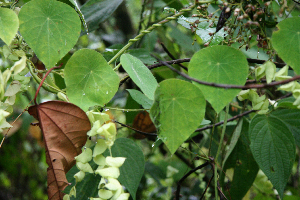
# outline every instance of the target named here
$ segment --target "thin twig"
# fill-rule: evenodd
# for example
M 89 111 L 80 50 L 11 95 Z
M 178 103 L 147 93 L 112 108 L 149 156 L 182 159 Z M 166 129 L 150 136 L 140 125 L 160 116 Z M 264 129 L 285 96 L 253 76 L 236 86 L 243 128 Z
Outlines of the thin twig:
M 199 132 L 212 128 L 213 126 L 217 127 L 215 126 L 219 126 L 225 123 L 223 122 L 225 121 L 223 121 L 210 125 L 200 128 L 196 129 L 195 132 Z M 233 121 L 244 116 L 256 111 L 257 110 L 251 110 L 247 111 L 243 113 L 237 115 L 227 120 L 227 122 Z
M 181 185 L 184 180 L 191 174 L 198 170 L 199 169 L 200 169 L 208 165 L 209 163 L 209 161 L 208 161 L 203 164 L 191 170 L 180 179 L 177 184 L 177 189 L 175 195 L 175 199 L 178 200 L 179 200 L 180 194 Z
M 153 133 L 149 133 L 141 131 L 129 126 L 129 125 L 124 124 L 115 120 L 111 120 L 114 122 L 119 124 L 124 127 L 126 127 L 139 133 L 146 136 L 157 136 L 157 134 Z
M 160 43 L 165 52 L 166 52 L 171 59 L 176 60 L 176 59 L 170 52 L 163 43 Z M 182 64 L 178 63 L 178 65 L 187 71 L 188 70 L 187 67 L 183 66 Z
M 281 81 L 274 82 L 267 84 L 251 84 L 243 86 L 239 85 L 223 84 L 212 83 L 203 81 L 193 78 L 186 74 L 181 72 L 173 67 L 167 63 L 163 61 L 161 61 L 162 63 L 173 71 L 185 78 L 203 85 L 207 85 L 208 86 L 221 88 L 228 89 L 245 89 L 264 88 L 273 87 L 275 86 L 284 84 L 300 79 L 300 75 L 295 76 L 289 79 L 288 79 Z

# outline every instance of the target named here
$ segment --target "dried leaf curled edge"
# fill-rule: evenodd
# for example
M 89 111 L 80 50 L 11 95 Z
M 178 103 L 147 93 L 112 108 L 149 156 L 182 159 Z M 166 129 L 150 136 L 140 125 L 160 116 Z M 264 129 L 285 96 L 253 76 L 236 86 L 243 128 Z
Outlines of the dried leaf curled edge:
M 76 164 L 74 157 L 81 153 L 81 149 L 86 142 L 87 138 L 86 134 L 91 128 L 89 120 L 83 110 L 73 104 L 61 101 L 50 101 L 29 107 L 28 112 L 39 121 L 40 127 L 43 133 L 46 151 L 46 161 L 49 166 L 47 170 L 48 186 L 47 188 L 49 200 L 62 200 L 64 195 L 61 191 L 63 191 L 69 183 L 66 178 L 66 173 Z

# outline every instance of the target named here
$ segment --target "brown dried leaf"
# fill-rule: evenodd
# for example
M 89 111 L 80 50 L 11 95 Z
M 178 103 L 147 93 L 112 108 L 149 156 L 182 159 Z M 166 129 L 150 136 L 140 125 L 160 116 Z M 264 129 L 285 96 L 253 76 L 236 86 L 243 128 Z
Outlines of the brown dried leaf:
M 137 129 L 138 130 L 143 132 L 150 133 L 156 132 L 156 130 L 155 126 L 152 121 L 148 112 L 144 111 L 139 113 L 138 113 L 134 119 L 133 124 L 133 128 Z M 146 136 L 141 134 L 137 132 L 134 134 L 134 138 L 138 139 L 142 139 L 146 138 Z
M 60 191 L 63 191 L 69 183 L 66 178 L 66 173 L 76 164 L 74 157 L 81 153 L 81 149 L 86 142 L 87 138 L 86 134 L 91 128 L 89 120 L 83 110 L 73 104 L 61 101 L 50 101 L 29 107 L 28 111 L 30 115 L 34 116 L 39 122 L 40 127 L 44 135 L 44 139 L 46 151 L 46 161 L 49 166 L 47 170 L 48 186 L 47 188 L 49 200 L 62 200 L 64 194 Z

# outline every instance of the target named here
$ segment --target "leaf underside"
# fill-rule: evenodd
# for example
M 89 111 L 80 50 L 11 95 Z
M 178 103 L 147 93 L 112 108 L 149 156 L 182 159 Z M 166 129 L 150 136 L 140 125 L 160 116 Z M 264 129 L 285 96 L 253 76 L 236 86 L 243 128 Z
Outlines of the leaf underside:
M 28 112 L 37 119 L 39 120 L 40 126 L 43 133 L 46 151 L 46 161 L 49 166 L 47 170 L 48 186 L 47 188 L 49 200 L 61 200 L 64 194 L 60 191 L 63 191 L 69 183 L 66 178 L 66 174 L 72 167 L 76 163 L 74 157 L 81 153 L 81 149 L 87 140 L 86 132 L 91 129 L 90 123 L 84 111 L 83 111 L 78 107 L 70 103 L 59 101 L 50 101 L 29 107 Z

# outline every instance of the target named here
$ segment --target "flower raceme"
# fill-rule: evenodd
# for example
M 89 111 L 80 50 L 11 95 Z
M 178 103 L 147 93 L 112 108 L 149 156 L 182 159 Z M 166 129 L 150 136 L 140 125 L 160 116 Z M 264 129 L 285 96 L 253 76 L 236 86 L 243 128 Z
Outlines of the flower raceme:
M 108 199 L 113 200 L 127 200 L 131 194 L 125 193 L 123 187 L 117 179 L 120 175 L 120 171 L 119 169 L 123 164 L 127 158 L 121 157 L 112 157 L 110 149 L 116 139 L 116 127 L 114 123 L 108 121 L 110 120 L 109 115 L 99 112 L 89 111 L 86 113 L 92 125 L 91 130 L 86 134 L 90 137 L 96 137 L 96 144 L 93 149 L 86 147 L 85 146 L 81 154 L 75 157 L 77 167 L 80 171 L 74 175 L 76 183 L 81 182 L 84 178 L 86 173 L 92 173 L 99 174 L 101 177 L 98 187 L 98 197 L 91 197 L 88 199 L 95 200 L 104 200 Z M 64 196 L 64 200 L 68 200 L 72 196 L 76 197 L 76 189 L 74 185 L 68 194 Z M 89 163 L 91 160 L 98 165 L 97 169 L 94 171 Z M 110 152 L 110 156 L 105 157 L 103 154 L 108 148 Z

